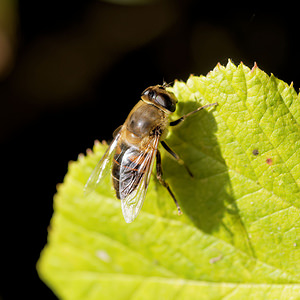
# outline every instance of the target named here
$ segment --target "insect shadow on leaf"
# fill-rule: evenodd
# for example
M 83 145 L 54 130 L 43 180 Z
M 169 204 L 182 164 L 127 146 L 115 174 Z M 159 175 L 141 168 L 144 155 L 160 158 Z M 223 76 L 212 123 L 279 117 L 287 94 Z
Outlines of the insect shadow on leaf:
M 229 240 L 231 244 L 255 257 L 255 254 L 250 242 L 249 237 L 239 213 L 239 211 L 234 198 L 227 165 L 222 155 L 216 135 L 217 128 L 217 124 L 211 110 L 204 110 L 188 118 L 183 123 L 178 126 L 172 127 L 170 135 L 167 142 L 181 157 L 193 174 L 193 178 L 179 165 L 170 158 L 166 156 L 163 165 L 165 172 L 165 177 L 172 187 L 183 210 L 197 227 L 207 233 L 222 236 L 227 236 L 226 240 Z M 195 110 L 199 104 L 194 101 L 183 102 L 178 102 L 178 110 L 180 115 L 186 114 L 187 112 Z

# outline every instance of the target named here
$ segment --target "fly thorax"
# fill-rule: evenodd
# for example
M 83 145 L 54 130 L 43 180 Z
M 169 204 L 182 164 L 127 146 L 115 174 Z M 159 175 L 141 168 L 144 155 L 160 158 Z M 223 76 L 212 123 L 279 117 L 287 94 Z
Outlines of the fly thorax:
M 127 126 L 128 131 L 129 131 L 140 138 L 142 138 L 150 134 L 153 130 L 155 128 L 162 125 L 163 113 L 163 112 L 153 105 L 145 104 L 146 105 L 142 105 L 132 112 L 128 119 Z

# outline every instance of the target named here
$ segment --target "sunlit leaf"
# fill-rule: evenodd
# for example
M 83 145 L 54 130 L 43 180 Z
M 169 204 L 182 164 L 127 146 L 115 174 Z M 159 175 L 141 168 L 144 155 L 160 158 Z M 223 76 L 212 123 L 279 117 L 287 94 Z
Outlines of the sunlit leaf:
M 298 95 L 293 88 L 272 75 L 268 76 L 255 65 L 251 70 L 242 64 L 237 67 L 229 61 L 226 67 L 219 65 L 206 76 L 191 76 L 187 82 L 175 82 L 173 90 L 179 100 L 175 118 L 205 104 L 218 102 L 218 106 L 204 110 L 192 116 L 181 125 L 171 128 L 166 141 L 180 155 L 195 176 L 191 178 L 183 166 L 179 165 L 167 155 L 163 156 L 164 177 L 172 188 L 183 210 L 183 215 L 178 217 L 176 207 L 169 195 L 153 176 L 142 212 L 132 224 L 126 224 L 121 213 L 120 202 L 115 198 L 109 178 L 95 191 L 84 197 L 83 188 L 88 177 L 107 146 L 97 143 L 92 152 L 70 164 L 69 170 L 54 199 L 54 213 L 49 230 L 48 242 L 37 265 L 40 276 L 61 299 L 239 299 L 300 299 L 300 104 Z

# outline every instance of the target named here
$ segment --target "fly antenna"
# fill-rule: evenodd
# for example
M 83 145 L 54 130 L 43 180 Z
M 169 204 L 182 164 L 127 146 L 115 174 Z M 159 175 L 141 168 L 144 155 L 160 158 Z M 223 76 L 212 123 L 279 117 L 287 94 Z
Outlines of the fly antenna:
M 172 81 L 168 83 L 163 79 L 163 86 L 164 88 L 169 87 L 170 87 L 173 82 L 174 84 L 174 81 Z

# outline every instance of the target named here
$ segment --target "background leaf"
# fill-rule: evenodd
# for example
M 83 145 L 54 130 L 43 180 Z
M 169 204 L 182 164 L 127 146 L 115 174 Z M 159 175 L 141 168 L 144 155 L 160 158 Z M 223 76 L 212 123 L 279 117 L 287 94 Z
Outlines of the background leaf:
M 194 178 L 190 177 L 183 168 L 166 155 L 163 158 L 164 176 L 174 191 L 185 214 L 178 216 L 175 205 L 170 197 L 153 176 L 142 212 L 132 224 L 126 224 L 122 216 L 119 201 L 115 199 L 109 178 L 87 197 L 83 197 L 83 187 L 90 173 L 105 150 L 106 146 L 96 142 L 93 152 L 89 151 L 87 156 L 80 155 L 78 161 L 70 163 L 69 170 L 55 197 L 55 211 L 49 231 L 48 242 L 37 265 L 40 276 L 61 299 L 197 299 L 300 299 L 300 242 L 299 238 L 300 178 L 300 109 L 299 98 L 294 89 L 272 75 L 268 76 L 255 65 L 251 70 L 242 64 L 237 67 L 229 61 L 226 67 L 219 65 L 205 77 L 191 76 L 186 83 L 176 81 L 173 90 L 179 100 L 175 118 L 207 103 L 218 102 L 218 106 L 191 117 L 180 126 L 172 128 L 167 139 L 168 143 L 183 159 L 194 174 Z

